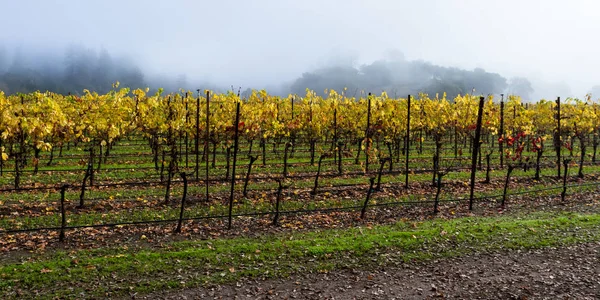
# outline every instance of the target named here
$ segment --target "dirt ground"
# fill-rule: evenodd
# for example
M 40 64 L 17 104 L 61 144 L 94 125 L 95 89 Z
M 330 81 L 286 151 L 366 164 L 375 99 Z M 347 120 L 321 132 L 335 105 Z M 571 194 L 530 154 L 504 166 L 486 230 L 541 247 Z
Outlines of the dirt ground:
M 310 274 L 281 279 L 261 281 L 251 280 L 209 288 L 196 288 L 146 296 L 145 299 L 443 299 L 447 298 L 458 299 L 600 299 L 600 243 L 589 243 L 565 247 L 536 250 L 486 253 L 454 258 L 435 260 L 422 263 L 408 263 L 401 267 L 383 268 L 368 271 L 346 270 L 336 271 L 325 274 Z

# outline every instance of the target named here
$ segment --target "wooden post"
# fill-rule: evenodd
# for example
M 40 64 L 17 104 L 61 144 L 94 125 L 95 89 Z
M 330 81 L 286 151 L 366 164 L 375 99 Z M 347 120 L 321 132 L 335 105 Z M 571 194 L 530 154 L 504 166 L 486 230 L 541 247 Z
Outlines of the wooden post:
M 334 107 L 333 118 L 333 125 L 334 129 L 332 147 L 332 151 L 335 151 L 335 148 L 337 145 L 338 138 L 337 133 L 337 107 L 338 106 Z M 334 155 L 334 163 L 338 162 L 337 161 L 337 155 Z
M 369 177 L 369 183 L 370 181 L 368 192 L 367 190 L 367 195 L 361 211 L 361 215 L 360 218 L 363 219 L 365 219 L 364 218 L 368 204 L 369 201 L 373 190 L 374 180 L 375 182 L 375 177 L 371 177 L 370 179 Z
M 313 101 L 312 96 L 310 100 L 309 113 L 309 125 L 310 123 L 309 139 L 310 149 L 311 165 L 314 165 L 315 145 L 313 141 L 313 114 Z
M 183 217 L 184 216 L 185 202 L 187 195 L 188 184 L 187 177 L 185 172 L 181 172 L 180 174 L 183 180 L 183 185 L 184 183 L 183 190 L 183 195 L 181 201 L 181 205 L 179 218 L 177 227 L 176 228 L 175 233 L 181 233 Z
M 511 174 L 515 167 L 514 165 L 510 164 L 508 164 L 508 168 L 503 191 L 503 195 L 502 199 L 501 206 L 504 210 L 505 206 L 505 202 L 506 202 L 508 186 L 510 182 L 510 178 Z
M 210 117 L 210 110 L 209 112 L 210 104 L 210 92 L 206 90 L 206 118 L 205 141 L 205 186 L 206 184 L 205 191 L 205 201 L 209 202 L 209 148 L 210 126 L 209 122 L 210 120 L 209 115 Z
M 329 155 L 323 154 L 319 157 L 318 164 L 317 172 L 315 178 L 313 190 L 312 189 L 311 195 L 316 195 L 318 186 L 318 182 L 321 170 L 322 161 L 322 159 Z
M 230 230 L 232 226 L 232 212 L 234 196 L 235 179 L 236 167 L 237 154 L 238 150 L 239 134 L 239 130 L 240 108 L 240 102 L 237 102 L 236 109 L 236 114 L 234 126 L 235 133 L 234 136 L 234 142 L 233 163 L 232 170 L 231 185 L 229 201 L 228 227 Z
M 556 101 L 557 107 L 556 117 L 557 125 L 556 129 L 554 142 L 555 144 L 555 148 L 557 159 L 557 177 L 560 178 L 561 176 L 561 150 L 562 146 L 561 137 L 561 120 L 560 101 L 560 97 L 558 97 Z
M 566 182 L 567 184 L 568 166 L 569 162 L 570 164 L 571 159 L 564 159 L 563 161 L 564 167 L 563 186 L 563 188 L 561 194 L 561 201 L 564 202 L 565 200 L 567 188 Z
M 409 151 L 410 129 L 410 119 L 411 99 L 411 95 L 408 95 L 408 99 L 407 118 L 407 125 L 405 143 L 405 174 L 405 188 L 409 189 L 409 183 L 408 179 L 409 173 Z
M 244 184 L 243 193 L 243 197 L 247 197 L 247 188 L 249 181 L 253 163 L 258 159 L 258 156 L 254 156 L 250 155 L 249 157 L 250 161 L 249 163 L 247 172 Z
M 434 202 L 434 212 L 432 213 L 436 214 L 439 213 L 439 197 L 441 193 L 442 179 L 442 177 L 446 174 L 444 173 L 438 172 L 437 175 L 437 185 L 436 194 Z
M 484 103 L 484 96 L 480 97 L 477 119 L 475 137 L 473 142 L 472 157 L 471 172 L 470 191 L 469 206 L 469 210 L 473 210 L 474 191 L 476 170 L 477 164 L 478 150 L 480 146 L 481 129 L 482 123 L 482 119 Z
M 198 182 L 199 179 L 199 128 L 199 120 L 200 100 L 200 89 L 198 89 L 198 94 L 196 104 L 196 128 L 195 149 L 195 177 Z
M 187 169 L 189 166 L 189 134 L 188 130 L 186 130 L 185 135 L 185 165 Z M 189 117 L 188 98 L 188 94 L 186 91 L 184 100 L 185 106 L 186 116 L 185 114 L 186 120 L 186 126 L 189 126 Z
M 389 161 L 391 165 L 392 158 L 390 157 L 386 158 L 382 158 L 380 162 L 380 167 L 378 173 L 377 180 L 377 184 L 375 190 L 380 191 L 381 189 L 381 180 L 384 164 Z
M 504 158 L 503 148 L 504 140 L 504 103 L 503 99 L 505 94 L 501 94 L 502 98 L 502 99 L 500 103 L 500 128 L 499 135 L 502 140 L 503 141 L 499 143 L 500 166 L 500 168 L 503 168 Z
M 365 165 L 365 173 L 368 174 L 369 172 L 369 151 L 371 147 L 370 138 L 370 132 L 371 106 L 371 93 L 369 93 L 368 96 L 367 101 L 368 105 L 367 112 L 367 124 L 365 134 L 365 152 L 366 156 Z
M 60 200 L 61 220 L 61 227 L 59 237 L 59 242 L 63 242 L 65 238 L 66 217 L 65 206 L 65 192 L 68 187 L 69 186 L 65 184 L 61 186 L 60 195 Z
M 280 202 L 282 194 L 282 189 L 283 189 L 281 181 L 282 180 L 276 179 L 278 186 L 276 199 L 275 212 L 274 218 L 272 223 L 274 226 L 278 225 L 279 217 L 279 212 Z

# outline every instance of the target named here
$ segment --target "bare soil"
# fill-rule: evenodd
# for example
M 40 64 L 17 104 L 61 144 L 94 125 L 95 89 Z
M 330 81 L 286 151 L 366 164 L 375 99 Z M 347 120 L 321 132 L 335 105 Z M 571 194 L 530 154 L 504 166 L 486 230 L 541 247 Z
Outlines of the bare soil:
M 386 267 L 373 270 L 342 270 L 325 273 L 299 275 L 284 279 L 248 280 L 229 285 L 195 288 L 146 296 L 144 299 L 447 299 L 600 299 L 600 243 L 589 243 L 565 247 L 523 251 L 481 253 L 464 257 L 448 258 L 419 263 L 407 263 L 399 267 Z

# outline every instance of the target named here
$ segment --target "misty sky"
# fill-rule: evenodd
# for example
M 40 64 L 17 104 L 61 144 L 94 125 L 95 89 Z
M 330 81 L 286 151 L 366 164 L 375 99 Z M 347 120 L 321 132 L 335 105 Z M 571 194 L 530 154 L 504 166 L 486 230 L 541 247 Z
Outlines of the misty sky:
M 424 0 L 420 1 L 382 0 L 365 1 L 353 0 L 223 0 L 217 1 L 83 0 L 0 0 L 0 43 L 35 45 L 40 48 L 60 49 L 74 43 L 96 48 L 103 47 L 114 53 L 131 55 L 148 72 L 175 74 L 186 73 L 190 79 L 209 80 L 218 84 L 241 86 L 272 85 L 297 78 L 303 72 L 332 63 L 356 62 L 365 63 L 384 58 L 393 50 L 399 50 L 409 59 L 422 59 L 436 64 L 472 69 L 477 67 L 509 77 L 526 76 L 534 83 L 535 96 L 553 98 L 554 86 L 567 83 L 574 96 L 582 97 L 594 85 L 600 84 L 600 58 L 598 54 L 600 25 L 600 3 L 592 0 L 519 0 Z

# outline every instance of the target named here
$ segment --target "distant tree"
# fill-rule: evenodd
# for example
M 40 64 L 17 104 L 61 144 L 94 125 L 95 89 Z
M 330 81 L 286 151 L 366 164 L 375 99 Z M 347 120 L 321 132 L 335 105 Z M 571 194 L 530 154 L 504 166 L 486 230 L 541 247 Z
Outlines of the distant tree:
M 471 71 L 450 67 L 444 67 L 420 60 L 406 61 L 400 53 L 390 61 L 382 60 L 363 65 L 358 69 L 351 66 L 332 66 L 305 73 L 292 84 L 290 89 L 292 93 L 303 94 L 307 87 L 321 94 L 326 89 L 333 89 L 340 90 L 347 86 L 349 92 L 360 90 L 376 93 L 385 91 L 392 96 L 400 96 L 404 97 L 408 94 L 415 95 L 420 92 L 426 93 L 433 97 L 437 93 L 441 94 L 446 92 L 448 97 L 452 98 L 459 94 L 470 93 L 473 88 L 483 93 L 501 93 L 507 88 L 507 79 L 496 73 L 487 72 L 480 68 Z
M 176 80 L 175 83 L 176 86 L 174 87 L 178 90 L 181 89 L 189 89 L 189 85 L 187 77 L 185 74 L 182 74 L 178 75 Z
M 23 50 L 20 46 L 13 52 L 13 55 L 12 60 L 8 66 L 7 72 L 10 72 L 17 73 L 21 71 L 26 69 L 30 63 Z
M 469 72 L 467 77 L 468 84 L 477 91 L 483 94 L 495 94 L 503 92 L 507 87 L 507 80 L 503 77 L 496 73 L 491 73 L 484 70 L 480 68 L 475 68 L 473 72 Z
M 6 72 L 9 66 L 8 55 L 7 50 L 4 46 L 0 46 L 0 74 L 2 74 Z
M 127 58 L 123 58 L 117 62 L 114 81 L 119 81 L 123 87 L 138 88 L 143 88 L 146 84 L 144 79 L 144 75 L 139 67 Z
M 375 92 L 385 86 L 392 84 L 393 82 L 391 71 L 388 67 L 388 64 L 384 61 L 377 61 L 370 64 L 361 66 L 360 70 L 361 80 L 363 86 L 361 88 Z
M 444 80 L 439 78 L 436 78 L 429 80 L 427 85 L 422 88 L 419 92 L 425 93 L 434 98 L 437 93 L 441 97 L 443 93 L 446 93 L 448 96 L 453 97 L 460 94 L 462 95 L 468 93 L 470 93 L 470 89 L 466 88 L 466 84 L 460 80 Z
M 327 89 L 333 89 L 340 91 L 346 87 L 350 90 L 354 90 L 360 87 L 360 77 L 359 72 L 356 68 L 336 66 L 316 70 L 313 72 L 306 72 L 291 85 L 291 92 L 300 95 L 304 95 L 306 88 L 312 89 L 317 93 L 323 95 L 326 88 Z
M 26 56 L 20 48 L 15 51 L 12 60 L 8 67 L 2 75 L 0 75 L 0 86 L 3 91 L 9 94 L 23 92 L 28 92 L 38 90 L 40 86 L 44 83 L 43 75 L 38 71 L 31 68 L 32 64 L 31 59 Z
M 93 89 L 99 92 L 104 93 L 110 90 L 115 80 L 115 67 L 114 62 L 107 50 L 103 48 L 100 51 L 97 62 L 96 62 L 94 71 L 91 78 L 92 82 Z
M 406 59 L 404 53 L 401 51 L 397 49 L 392 49 L 387 51 L 386 51 L 385 55 L 386 59 L 387 59 L 392 62 L 405 62 Z
M 122 87 L 129 87 L 133 88 L 146 87 L 145 77 L 138 65 L 128 58 L 111 56 L 105 48 L 97 52 L 93 49 L 77 45 L 70 45 L 61 53 L 25 48 L 21 46 L 13 51 L 14 55 L 9 62 L 6 49 L 0 45 L 0 89 L 9 94 L 20 92 L 49 91 L 66 94 L 67 93 L 81 94 L 84 89 L 101 93 L 105 93 L 111 89 L 114 82 L 120 81 Z M 153 82 L 158 86 L 168 83 L 170 87 L 175 86 L 175 81 L 158 75 Z M 181 84 L 184 77 L 180 77 L 178 84 Z M 173 88 L 173 92 L 178 90 Z
M 9 94 L 16 93 L 26 93 L 32 91 L 39 90 L 43 90 L 42 85 L 43 87 L 45 83 L 44 76 L 38 72 L 34 70 L 30 69 L 16 69 L 6 73 L 2 75 L 2 80 L 4 88 L 6 89 L 2 89 Z
M 521 96 L 522 99 L 527 100 L 531 100 L 531 94 L 535 91 L 532 87 L 531 82 L 527 79 L 523 77 L 514 77 L 509 80 L 507 90 L 507 94 L 512 94 L 516 95 Z
M 6 48 L 2 46 L 0 46 L 0 90 L 6 92 L 8 92 L 8 86 L 6 82 L 5 83 L 4 75 L 7 70 L 9 66 L 9 64 L 7 52 Z
M 600 99 L 600 85 L 594 85 L 589 92 L 592 96 L 592 99 Z
M 94 66 L 97 59 L 95 52 L 93 50 L 85 48 L 81 46 L 71 45 L 66 49 L 64 63 L 65 63 L 64 76 L 62 84 L 67 91 L 76 94 L 80 94 L 85 89 L 96 90 L 96 86 L 93 86 Z

